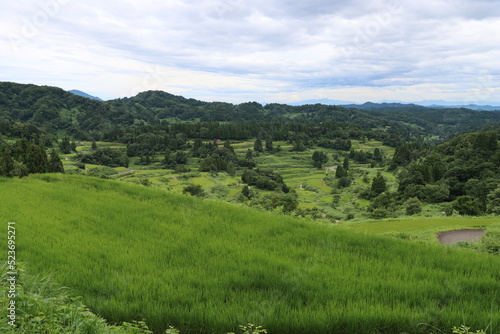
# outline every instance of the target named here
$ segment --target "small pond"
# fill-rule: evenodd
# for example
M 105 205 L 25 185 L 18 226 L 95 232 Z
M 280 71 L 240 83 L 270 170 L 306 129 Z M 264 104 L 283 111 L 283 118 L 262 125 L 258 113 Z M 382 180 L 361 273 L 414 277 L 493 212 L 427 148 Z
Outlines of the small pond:
M 481 238 L 485 231 L 484 229 L 465 229 L 461 230 L 455 230 L 443 232 L 438 234 L 437 237 L 442 244 L 451 244 L 456 243 L 461 241 L 472 242 L 476 242 Z

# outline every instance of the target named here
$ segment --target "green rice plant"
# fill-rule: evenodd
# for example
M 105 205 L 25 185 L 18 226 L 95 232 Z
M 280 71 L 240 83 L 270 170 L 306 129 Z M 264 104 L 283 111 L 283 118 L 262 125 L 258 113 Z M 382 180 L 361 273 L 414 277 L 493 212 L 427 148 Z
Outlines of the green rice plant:
M 165 191 L 111 180 L 65 175 L 35 175 L 22 179 L 4 179 L 0 184 L 0 222 L 16 221 L 17 258 L 25 262 L 31 273 L 43 275 L 53 273 L 57 282 L 72 289 L 92 311 L 112 323 L 144 321 L 153 332 L 162 333 L 172 325 L 183 333 L 224 333 L 238 330 L 238 325 L 246 323 L 260 324 L 271 333 L 318 333 L 357 334 L 418 332 L 418 324 L 425 322 L 444 330 L 462 322 L 479 329 L 489 322 L 492 328 L 500 328 L 499 290 L 500 286 L 500 258 L 489 254 L 435 245 L 423 245 L 377 235 L 368 235 L 347 229 L 259 211 L 247 207 L 209 200 L 202 200 Z M 0 228 L 0 240 L 6 240 L 6 228 Z

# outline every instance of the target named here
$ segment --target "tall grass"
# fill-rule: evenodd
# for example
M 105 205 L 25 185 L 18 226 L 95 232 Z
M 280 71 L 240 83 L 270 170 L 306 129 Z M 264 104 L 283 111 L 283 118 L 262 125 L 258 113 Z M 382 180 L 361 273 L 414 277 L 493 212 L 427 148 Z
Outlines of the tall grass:
M 118 322 L 144 318 L 155 331 L 160 332 L 173 325 L 185 333 L 223 333 L 237 330 L 239 324 L 250 322 L 262 325 L 272 333 L 382 333 L 419 332 L 418 323 L 427 323 L 445 330 L 462 323 L 479 328 L 500 328 L 500 259 L 494 256 L 463 250 L 414 244 L 379 236 L 369 236 L 223 203 L 203 201 L 158 190 L 119 182 L 74 176 L 42 175 L 20 180 L 6 180 L 0 183 L 0 222 L 15 221 L 17 230 L 18 259 L 28 263 L 30 272 L 44 274 L 55 272 L 59 282 L 76 290 L 91 309 L 112 322 Z M 0 230 L 2 239 L 6 241 L 5 228 Z

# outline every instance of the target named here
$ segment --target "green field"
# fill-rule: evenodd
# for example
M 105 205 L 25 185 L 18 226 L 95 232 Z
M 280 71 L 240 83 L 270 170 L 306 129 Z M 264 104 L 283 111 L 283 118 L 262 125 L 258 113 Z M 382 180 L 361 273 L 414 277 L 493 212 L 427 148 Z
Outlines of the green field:
M 355 213 L 355 218 L 364 220 L 368 216 L 366 209 L 370 203 L 364 199 L 360 198 L 360 193 L 369 188 L 373 178 L 381 171 L 387 180 L 388 190 L 393 191 L 397 190 L 397 181 L 393 173 L 387 172 L 379 167 L 371 168 L 367 165 L 359 165 L 351 161 L 352 171 L 351 176 L 353 180 L 351 187 L 340 189 L 326 183 L 326 177 L 330 174 L 335 181 L 335 171 L 326 169 L 342 164 L 346 152 L 341 152 L 333 149 L 311 148 L 301 152 L 291 151 L 292 147 L 286 141 L 275 141 L 274 147 L 281 146 L 281 151 L 272 153 L 267 152 L 256 154 L 255 162 L 259 168 L 268 168 L 280 174 L 288 186 L 296 191 L 301 209 L 320 209 L 325 221 L 344 221 L 348 215 Z M 142 179 L 148 179 L 151 185 L 169 190 L 176 193 L 181 193 L 187 184 L 198 184 L 202 186 L 207 197 L 214 197 L 231 202 L 238 201 L 238 196 L 243 188 L 241 178 L 244 168 L 238 169 L 233 177 L 223 172 L 217 173 L 198 172 L 200 159 L 191 157 L 186 166 L 192 172 L 184 173 L 179 173 L 171 169 L 164 169 L 161 162 L 164 156 L 156 155 L 150 165 L 140 165 L 138 156 L 131 158 L 129 168 L 120 167 L 114 168 L 118 173 L 111 178 L 140 184 Z M 364 141 L 352 140 L 352 147 L 356 150 L 372 151 L 376 148 L 380 148 L 387 160 L 393 155 L 394 149 L 374 140 Z M 312 164 L 312 153 L 317 150 L 323 150 L 330 159 L 321 169 L 314 168 Z M 237 155 L 241 157 L 245 155 L 248 149 L 253 149 L 253 141 L 244 141 L 231 143 Z M 75 154 L 62 155 L 66 171 L 72 171 L 76 169 L 74 162 Z M 80 142 L 77 148 L 78 152 L 86 152 L 91 151 L 91 142 Z M 97 142 L 98 147 L 125 148 L 123 144 L 115 143 Z M 333 194 L 341 195 L 342 199 L 339 204 L 333 205 Z M 215 186 L 227 188 L 221 193 L 215 195 L 213 190 Z M 86 170 L 99 167 L 95 165 L 86 164 Z M 440 210 L 433 210 L 428 215 L 438 214 Z M 266 191 L 257 190 L 260 195 L 266 195 Z
M 250 322 L 262 325 L 272 333 L 300 333 L 373 334 L 419 333 L 433 325 L 447 334 L 451 327 L 465 323 L 476 328 L 489 328 L 493 334 L 500 329 L 500 257 L 437 245 L 413 243 L 384 236 L 368 235 L 343 228 L 262 212 L 243 206 L 211 201 L 204 201 L 159 189 L 94 178 L 59 175 L 34 175 L 23 179 L 0 179 L 1 222 L 16 221 L 18 258 L 34 274 L 54 273 L 59 282 L 74 289 L 91 309 L 111 321 L 143 319 L 158 333 L 173 325 L 185 333 L 224 333 L 237 330 L 239 324 Z M 366 232 L 378 223 L 351 225 Z M 394 231 L 406 222 L 394 222 Z M 5 241 L 6 228 L 2 228 L 0 236 Z M 477 221 L 479 225 L 489 224 L 486 219 Z
M 380 221 L 365 221 L 345 224 L 344 227 L 360 232 L 368 234 L 374 234 L 390 236 L 407 240 L 410 240 L 426 244 L 439 244 L 437 236 L 440 232 L 465 229 L 485 229 L 486 233 L 480 241 L 481 242 L 465 245 L 474 248 L 484 249 L 489 247 L 493 249 L 498 248 L 498 244 L 500 233 L 500 219 L 496 217 L 442 217 L 424 218 L 420 217 L 396 219 L 388 219 Z M 464 246 L 460 244 L 452 246 L 460 246 Z
M 485 228 L 491 225 L 500 223 L 500 219 L 497 217 L 443 217 L 441 218 L 420 218 L 396 219 L 381 221 L 365 222 L 352 224 L 348 225 L 355 230 L 371 233 L 379 234 L 391 232 L 407 232 L 444 231 L 458 229 Z

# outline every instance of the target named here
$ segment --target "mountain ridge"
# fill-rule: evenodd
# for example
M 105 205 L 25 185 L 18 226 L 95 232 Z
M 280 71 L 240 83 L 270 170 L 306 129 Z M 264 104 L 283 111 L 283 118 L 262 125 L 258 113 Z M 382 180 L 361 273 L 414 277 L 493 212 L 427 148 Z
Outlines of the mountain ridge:
M 300 101 L 289 103 L 289 105 L 294 106 L 312 105 L 317 104 L 342 106 L 351 108 L 366 109 L 380 109 L 383 107 L 400 107 L 415 106 L 438 109 L 453 108 L 464 108 L 479 111 L 500 111 L 500 102 L 483 102 L 485 103 L 478 102 L 475 104 L 467 104 L 459 102 L 450 102 L 442 100 L 426 100 L 411 102 L 406 102 L 394 100 L 384 100 L 376 102 L 372 102 L 368 101 L 364 103 L 358 103 L 350 101 L 328 99 L 313 99 Z M 368 105 L 372 108 L 367 108 Z
M 76 95 L 84 97 L 95 100 L 103 102 L 105 101 L 100 98 L 95 96 L 93 96 L 89 94 L 79 90 L 78 90 L 75 89 L 67 91 L 69 92 Z
M 380 137 L 394 136 L 409 139 L 428 135 L 440 137 L 471 131 L 489 124 L 500 122 L 500 112 L 448 108 L 440 109 L 408 104 L 392 103 L 388 102 L 380 104 L 369 102 L 361 105 L 330 106 L 321 104 L 315 105 L 291 106 L 286 104 L 270 103 L 265 105 L 255 102 L 248 102 L 237 104 L 222 102 L 207 102 L 175 95 L 162 91 L 144 91 L 135 96 L 105 101 L 94 100 L 71 93 L 57 87 L 7 82 L 0 82 L 0 120 L 4 123 L 2 133 L 7 135 L 21 132 L 16 122 L 37 127 L 43 131 L 59 137 L 62 133 L 78 139 L 107 137 L 113 140 L 123 131 L 146 125 L 162 125 L 189 122 L 193 123 L 228 122 L 235 124 L 254 124 L 258 122 L 269 124 L 275 122 L 320 124 L 324 122 L 335 122 L 356 127 L 362 131 L 376 132 Z

